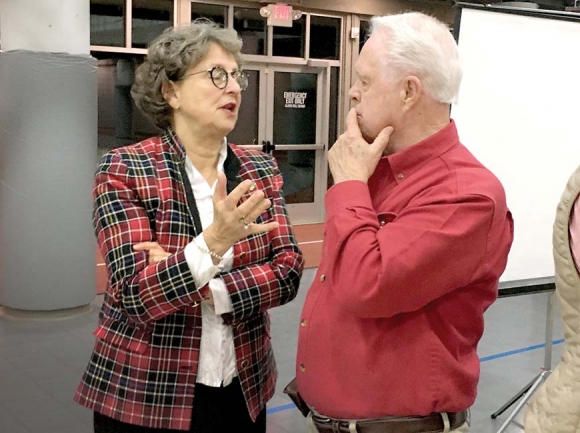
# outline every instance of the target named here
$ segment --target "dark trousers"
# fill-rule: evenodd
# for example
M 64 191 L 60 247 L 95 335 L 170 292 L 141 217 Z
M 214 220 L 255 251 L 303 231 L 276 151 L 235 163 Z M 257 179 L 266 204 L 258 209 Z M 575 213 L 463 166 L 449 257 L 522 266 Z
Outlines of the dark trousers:
M 255 423 L 250 418 L 238 378 L 234 378 L 233 382 L 228 386 L 219 388 L 196 384 L 195 395 L 195 400 L 192 412 L 192 421 L 189 432 L 200 433 L 226 433 L 231 432 L 266 433 L 266 409 L 262 410 Z M 94 417 L 94 433 L 183 433 L 183 431 L 166 429 L 155 429 L 128 424 L 118 421 L 95 412 Z

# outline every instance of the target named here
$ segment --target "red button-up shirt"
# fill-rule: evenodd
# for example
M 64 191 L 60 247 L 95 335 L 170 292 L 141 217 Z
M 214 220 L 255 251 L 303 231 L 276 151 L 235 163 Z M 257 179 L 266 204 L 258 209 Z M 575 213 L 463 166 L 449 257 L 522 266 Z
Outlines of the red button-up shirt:
M 321 413 L 334 418 L 368 418 L 384 416 L 422 416 L 433 412 L 465 410 L 474 403 L 479 375 L 479 361 L 476 349 L 483 332 L 483 313 L 497 297 L 498 281 L 505 267 L 513 236 L 513 224 L 501 183 L 459 141 L 454 122 L 422 142 L 382 159 L 369 182 L 347 181 L 331 187 L 326 196 L 327 211 L 322 259 L 314 282 L 308 293 L 301 317 L 297 361 L 297 377 L 299 390 L 306 402 Z

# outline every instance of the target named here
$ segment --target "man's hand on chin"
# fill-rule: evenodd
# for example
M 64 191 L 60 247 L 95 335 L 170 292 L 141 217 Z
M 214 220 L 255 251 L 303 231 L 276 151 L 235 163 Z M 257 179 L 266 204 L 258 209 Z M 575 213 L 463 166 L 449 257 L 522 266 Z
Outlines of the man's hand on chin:
M 394 130 L 391 126 L 386 127 L 381 131 L 373 142 L 369 144 L 362 135 L 359 125 L 355 109 L 350 110 L 346 120 L 347 129 L 337 140 L 328 153 L 329 166 L 335 182 L 334 184 L 349 180 L 360 180 L 366 183 L 374 171 L 379 161 L 387 147 L 390 137 Z

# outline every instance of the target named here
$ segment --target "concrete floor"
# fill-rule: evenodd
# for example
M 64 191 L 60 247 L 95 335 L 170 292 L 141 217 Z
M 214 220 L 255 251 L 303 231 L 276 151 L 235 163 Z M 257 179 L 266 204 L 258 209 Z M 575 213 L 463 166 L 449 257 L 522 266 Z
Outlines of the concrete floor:
M 92 413 L 74 403 L 72 397 L 89 358 L 94 341 L 92 333 L 95 327 L 102 296 L 97 296 L 85 314 L 72 318 L 61 317 L 57 319 L 11 318 L 0 307 L 0 433 L 92 433 Z M 479 348 L 482 369 L 478 398 L 471 412 L 473 433 L 495 433 L 509 412 L 494 421 L 489 417 L 540 372 L 544 362 L 544 342 L 547 293 L 499 299 L 486 313 L 486 330 Z M 296 300 L 287 306 L 272 310 L 272 339 L 279 369 L 279 379 L 275 397 L 268 404 L 268 433 L 288 433 L 303 432 L 305 428 L 304 418 L 281 391 L 294 375 L 294 367 L 298 319 L 306 293 L 314 276 L 315 269 L 307 269 L 303 278 L 301 289 Z M 560 340 L 563 336 L 559 317 L 556 312 L 554 340 Z M 559 360 L 561 344 L 556 344 L 553 349 L 554 366 Z M 506 432 L 513 433 L 522 431 L 515 425 L 511 425 Z

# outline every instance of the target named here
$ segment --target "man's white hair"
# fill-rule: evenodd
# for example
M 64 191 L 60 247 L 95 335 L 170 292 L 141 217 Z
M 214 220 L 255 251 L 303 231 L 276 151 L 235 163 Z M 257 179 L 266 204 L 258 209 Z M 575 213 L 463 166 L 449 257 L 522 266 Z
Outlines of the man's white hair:
M 394 15 L 375 17 L 371 19 L 371 35 L 376 33 L 384 43 L 384 54 L 381 59 L 389 78 L 395 78 L 403 74 L 409 74 L 416 75 L 421 81 L 426 91 L 436 100 L 442 103 L 451 103 L 456 102 L 462 76 L 462 72 L 456 43 L 447 26 L 435 18 L 418 12 L 410 12 Z

